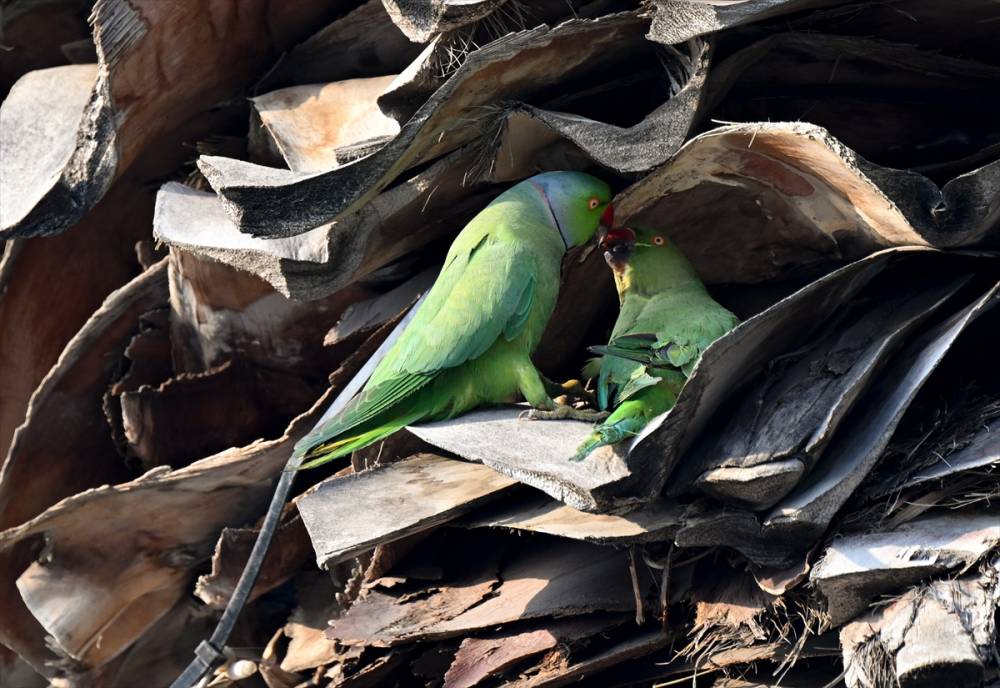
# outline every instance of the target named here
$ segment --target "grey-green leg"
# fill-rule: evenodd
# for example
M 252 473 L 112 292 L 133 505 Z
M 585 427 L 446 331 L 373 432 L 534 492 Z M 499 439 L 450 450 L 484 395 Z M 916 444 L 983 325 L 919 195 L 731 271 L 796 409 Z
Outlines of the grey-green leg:
M 585 409 L 577 409 L 572 406 L 560 404 L 549 410 L 535 408 L 522 412 L 519 417 L 520 419 L 535 420 L 559 420 L 570 419 L 594 423 L 605 419 L 611 414 L 606 411 L 600 411 Z
M 518 369 L 518 381 L 521 394 L 530 406 L 536 409 L 543 409 L 550 410 L 556 407 L 555 403 L 546 388 L 543 378 L 534 366 L 530 362 Z

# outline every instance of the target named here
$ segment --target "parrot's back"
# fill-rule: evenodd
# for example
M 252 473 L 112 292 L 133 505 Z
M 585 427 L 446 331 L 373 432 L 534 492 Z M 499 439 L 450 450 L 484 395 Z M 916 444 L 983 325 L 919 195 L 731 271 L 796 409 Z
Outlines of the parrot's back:
M 362 391 L 335 417 L 295 445 L 297 454 L 314 460 L 306 465 L 316 465 L 350 453 L 415 422 L 449 418 L 482 404 L 513 401 L 518 393 L 517 376 L 530 363 L 530 355 L 540 340 L 557 298 L 564 245 L 557 232 L 549 226 L 536 200 L 516 186 L 491 203 L 465 227 L 451 246 L 440 274 L 409 325 L 378 366 Z
M 656 244 L 638 248 L 626 274 L 616 274 L 621 308 L 607 346 L 591 348 L 602 355 L 594 367 L 598 368 L 597 396 L 600 409 L 613 409 L 612 413 L 578 449 L 575 458 L 582 459 L 598 446 L 619 442 L 638 433 L 654 417 L 672 408 L 686 379 L 707 347 L 738 324 L 736 316 L 715 301 L 708 292 L 688 261 L 675 247 Z

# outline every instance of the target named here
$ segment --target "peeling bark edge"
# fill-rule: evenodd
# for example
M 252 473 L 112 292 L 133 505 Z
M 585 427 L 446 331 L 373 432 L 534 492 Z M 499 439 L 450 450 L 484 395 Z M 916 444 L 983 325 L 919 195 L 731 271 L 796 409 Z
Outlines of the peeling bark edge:
M 147 27 L 131 4 L 126 0 L 96 0 L 89 21 L 93 31 L 94 40 L 101 63 L 109 71 L 114 67 L 126 52 L 145 36 Z
M 509 34 L 470 54 L 462 65 L 414 114 L 391 142 L 374 154 L 357 162 L 326 172 L 302 174 L 217 156 L 201 156 L 196 164 L 223 201 L 227 211 L 241 232 L 256 236 L 273 238 L 296 235 L 342 217 L 366 203 L 401 174 L 415 160 L 428 150 L 412 145 L 421 138 L 434 138 L 426 126 L 438 112 L 440 108 L 468 79 L 495 62 L 510 59 L 521 52 L 539 48 L 567 36 L 599 33 L 607 35 L 634 27 L 645 21 L 636 11 L 605 15 L 598 20 L 571 19 L 553 27 L 543 24 L 534 28 Z M 289 217 L 288 208 L 296 208 L 295 214 Z
M 102 327 L 107 320 L 115 318 L 130 307 L 137 294 L 162 292 L 162 301 L 167 302 L 167 259 L 163 259 L 131 281 L 109 295 L 102 306 L 95 312 L 74 338 L 70 340 L 57 361 L 33 393 L 25 413 L 25 420 L 14 433 L 8 453 L 0 470 L 0 484 L 4 483 L 7 471 L 7 462 L 17 447 L 24 430 L 33 415 L 39 399 L 44 399 L 61 380 L 67 362 L 77 358 L 88 350 L 94 330 Z
M 26 215 L 9 227 L 0 228 L 0 239 L 45 236 L 61 232 L 76 224 L 109 190 L 117 174 L 119 156 L 114 108 L 110 92 L 110 80 L 107 68 L 103 64 L 99 66 L 97 82 L 81 117 L 75 150 L 60 172 L 58 178 Z
M 383 0 L 383 4 L 389 16 L 402 33 L 412 42 L 425 43 L 438 34 L 456 29 L 471 23 L 482 20 L 504 5 L 508 0 L 463 0 L 456 2 L 449 0 L 424 0 L 419 2 L 394 0 Z
M 760 21 L 797 11 L 839 4 L 843 0 L 747 0 L 743 2 L 720 5 L 713 5 L 700 0 L 654 0 L 653 22 L 647 36 L 650 40 L 666 44 L 677 44 L 695 37 L 720 31 L 752 22 Z

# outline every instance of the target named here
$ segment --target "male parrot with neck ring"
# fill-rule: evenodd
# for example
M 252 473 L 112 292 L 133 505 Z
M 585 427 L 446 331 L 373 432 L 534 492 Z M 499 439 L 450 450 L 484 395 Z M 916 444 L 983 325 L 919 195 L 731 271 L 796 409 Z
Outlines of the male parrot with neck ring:
M 583 245 L 592 239 L 600 226 L 613 227 L 610 187 L 597 178 L 579 172 L 551 172 L 530 177 L 496 198 L 459 233 L 449 250 L 441 272 L 413 318 L 362 389 L 343 410 L 298 443 L 294 454 L 306 460 L 302 467 L 315 467 L 378 441 L 411 423 L 449 419 L 479 406 L 513 402 L 520 396 L 536 409 L 557 413 L 561 417 L 586 418 L 588 414 L 569 407 L 557 407 L 549 392 L 560 393 L 560 388 L 544 379 L 530 360 L 554 309 L 559 288 L 563 255 L 569 248 Z
M 714 341 L 734 328 L 739 322 L 736 316 L 720 305 L 710 296 L 690 262 L 662 233 L 652 229 L 623 227 L 610 230 L 601 243 L 606 261 L 613 271 L 620 302 L 620 312 L 607 346 L 591 347 L 590 351 L 604 355 L 591 361 L 583 375 L 597 378 L 596 392 L 599 409 L 614 409 L 578 449 L 573 459 L 581 460 L 599 446 L 617 443 L 638 434 L 652 418 L 672 408 L 681 389 L 703 351 Z

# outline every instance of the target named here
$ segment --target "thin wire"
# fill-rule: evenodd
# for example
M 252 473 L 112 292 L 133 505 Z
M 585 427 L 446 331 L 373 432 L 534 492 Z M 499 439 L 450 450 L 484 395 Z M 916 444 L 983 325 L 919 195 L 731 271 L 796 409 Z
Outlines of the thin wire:
M 304 457 L 294 455 L 288 460 L 276 487 L 256 541 L 247 562 L 223 613 L 209 639 L 201 642 L 195 652 L 195 657 L 181 675 L 172 683 L 170 688 L 191 688 L 199 683 L 223 655 L 224 648 L 241 613 L 249 598 L 277 528 L 285 504 L 293 484 L 296 472 Z
M 304 457 L 293 454 L 287 462 L 278 482 L 251 553 L 224 611 L 209 639 L 202 641 L 195 650 L 195 657 L 178 678 L 171 683 L 170 688 L 195 688 L 213 668 L 220 658 L 241 612 L 248 601 L 275 533 L 298 469 Z M 360 389 L 415 315 L 426 294 L 424 294 L 397 325 L 364 366 L 349 382 L 318 421 L 316 427 L 320 426 L 331 416 L 340 411 Z

